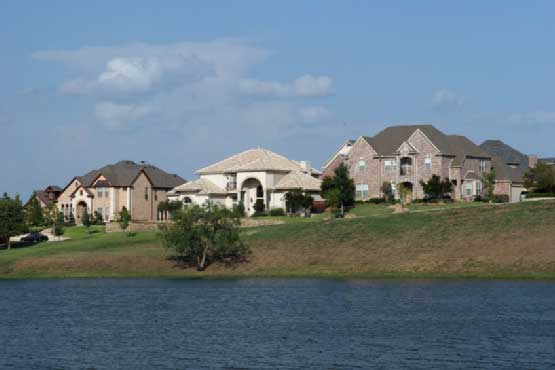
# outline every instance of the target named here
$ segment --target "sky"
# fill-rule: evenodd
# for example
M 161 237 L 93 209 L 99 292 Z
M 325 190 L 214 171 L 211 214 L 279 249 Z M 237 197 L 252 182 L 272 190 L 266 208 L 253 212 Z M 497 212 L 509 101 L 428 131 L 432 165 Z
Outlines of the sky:
M 487 139 L 500 139 L 529 155 L 554 156 L 555 114 L 555 46 L 555 2 L 549 1 L 278 1 L 82 1 L 2 1 L 0 14 L 0 191 L 28 197 L 32 191 L 52 184 L 64 187 L 72 177 L 120 160 L 146 161 L 172 173 L 194 180 L 195 170 L 249 148 L 264 147 L 296 160 L 308 160 L 317 168 L 347 139 L 375 134 L 388 125 L 430 123 L 449 134 L 464 134 L 478 144 Z

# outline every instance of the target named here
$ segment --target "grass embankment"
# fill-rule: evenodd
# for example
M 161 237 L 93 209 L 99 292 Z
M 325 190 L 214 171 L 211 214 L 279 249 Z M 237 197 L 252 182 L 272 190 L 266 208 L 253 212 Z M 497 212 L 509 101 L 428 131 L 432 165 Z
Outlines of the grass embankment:
M 65 242 L 41 244 L 35 247 L 0 251 L 0 278 L 38 277 L 354 277 L 468 277 L 491 278 L 555 278 L 555 201 L 546 201 L 507 205 L 490 205 L 462 207 L 417 205 L 410 213 L 394 214 L 384 206 L 368 205 L 360 206 L 352 212 L 357 218 L 329 221 L 320 216 L 311 220 L 290 218 L 280 225 L 244 229 L 243 238 L 253 251 L 250 262 L 231 268 L 213 264 L 203 273 L 177 267 L 167 259 L 168 255 L 153 232 L 136 233 L 132 238 L 125 233 L 106 234 L 100 231 L 89 235 L 83 228 L 72 228 L 66 232 L 73 239 Z

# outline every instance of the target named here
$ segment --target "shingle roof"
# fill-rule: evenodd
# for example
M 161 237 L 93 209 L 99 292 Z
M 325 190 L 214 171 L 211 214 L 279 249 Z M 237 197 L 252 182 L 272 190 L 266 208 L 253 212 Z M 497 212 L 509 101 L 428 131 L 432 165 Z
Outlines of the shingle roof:
M 467 172 L 464 177 L 464 180 L 481 180 L 481 176 L 480 176 L 473 171 L 467 171 Z
M 528 156 L 524 154 L 500 140 L 486 140 L 479 146 L 492 155 L 492 166 L 496 173 L 496 179 L 501 180 L 522 183 L 524 180 L 524 174 L 528 171 L 529 165 Z M 509 165 L 514 165 L 518 167 L 514 168 Z
M 488 159 L 491 158 L 491 155 L 483 150 L 477 145 L 470 141 L 467 137 L 459 135 L 450 135 L 446 136 L 449 147 L 450 154 L 455 156 L 450 166 L 461 166 L 464 161 L 467 157 L 480 158 Z
M 524 154 L 500 140 L 486 140 L 479 146 L 484 150 L 492 155 L 502 159 L 505 163 L 509 164 L 513 164 L 528 165 L 528 156 Z
M 281 179 L 275 187 L 275 189 L 282 190 L 299 189 L 308 190 L 319 191 L 321 187 L 321 180 L 315 178 L 307 174 L 296 171 L 292 171 Z
M 378 154 L 384 156 L 394 155 L 398 148 L 413 135 L 416 130 L 421 130 L 432 143 L 442 154 L 455 157 L 452 166 L 460 166 L 466 157 L 490 158 L 490 155 L 481 149 L 466 137 L 458 135 L 446 135 L 432 125 L 403 125 L 388 127 L 373 137 L 363 137 L 366 141 Z
M 217 194 L 226 194 L 227 192 L 209 180 L 202 178 L 186 183 L 177 187 L 170 191 L 170 194 L 181 193 L 195 193 L 200 195 Z
M 114 164 L 108 165 L 96 170 L 91 171 L 83 176 L 76 178 L 85 186 L 89 188 L 100 175 L 104 176 L 112 186 L 131 186 L 141 171 L 143 170 L 152 183 L 152 187 L 170 189 L 182 184 L 187 181 L 177 175 L 173 174 L 169 174 L 154 166 L 149 164 L 138 164 L 132 161 L 123 160 Z
M 300 163 L 292 160 L 266 149 L 250 149 L 198 170 L 196 174 L 224 173 L 237 172 L 260 171 L 304 171 Z
M 48 196 L 48 195 L 45 191 L 41 190 L 36 190 L 35 192 L 40 201 L 46 205 L 50 204 L 51 202 L 51 201 Z

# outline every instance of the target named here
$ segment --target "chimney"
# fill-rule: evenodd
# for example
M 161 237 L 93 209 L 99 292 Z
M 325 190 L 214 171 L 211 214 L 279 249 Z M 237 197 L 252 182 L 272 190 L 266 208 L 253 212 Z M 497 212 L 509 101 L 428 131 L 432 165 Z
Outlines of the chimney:
M 528 158 L 528 164 L 530 168 L 535 168 L 538 162 L 538 157 L 535 155 L 529 155 Z
M 303 172 L 307 173 L 307 174 L 311 175 L 311 165 L 309 161 L 300 161 L 300 164 L 302 168 Z

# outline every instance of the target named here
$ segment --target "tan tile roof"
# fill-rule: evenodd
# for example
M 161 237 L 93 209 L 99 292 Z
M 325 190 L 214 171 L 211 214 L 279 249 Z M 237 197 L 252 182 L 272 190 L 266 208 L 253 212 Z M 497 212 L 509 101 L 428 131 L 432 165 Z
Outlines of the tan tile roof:
M 223 173 L 257 171 L 302 171 L 303 169 L 300 163 L 292 160 L 266 149 L 250 149 L 208 166 L 197 171 L 198 174 Z
M 199 195 L 218 194 L 226 194 L 227 192 L 209 180 L 201 178 L 184 184 L 177 187 L 170 191 L 169 194 L 184 193 L 195 193 Z
M 321 187 L 321 180 L 315 178 L 307 174 L 296 171 L 292 171 L 280 180 L 278 184 L 274 188 L 278 190 L 283 190 L 298 189 L 319 191 Z

